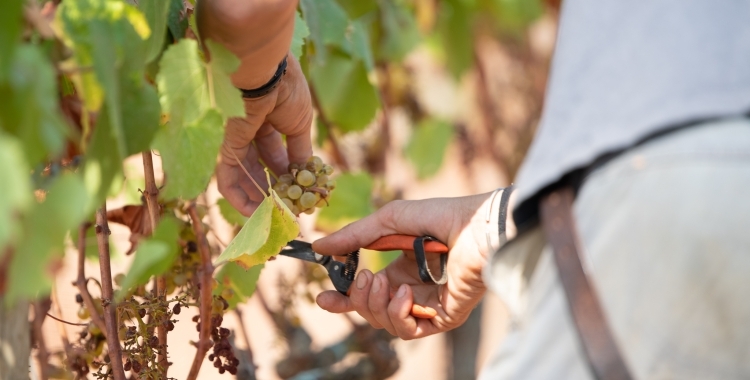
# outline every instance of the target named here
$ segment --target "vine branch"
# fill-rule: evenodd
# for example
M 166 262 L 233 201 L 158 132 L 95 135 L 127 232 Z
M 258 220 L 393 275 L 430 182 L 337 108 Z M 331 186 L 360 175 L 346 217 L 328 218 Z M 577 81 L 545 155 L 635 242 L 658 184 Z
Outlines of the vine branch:
M 159 190 L 156 185 L 153 164 L 153 158 L 150 150 L 142 152 L 145 182 L 145 190 L 143 193 L 146 203 L 148 211 L 150 226 L 146 231 L 147 235 L 152 235 L 158 221 L 160 214 L 158 200 L 158 194 Z M 158 352 L 157 362 L 158 361 L 162 378 L 167 378 L 167 374 L 169 365 L 167 355 L 168 331 L 163 321 L 158 321 L 156 331 L 161 349 Z M 155 296 L 163 303 L 166 299 L 166 282 L 163 276 L 156 276 Z
M 116 306 L 114 302 L 110 260 L 109 237 L 110 233 L 106 214 L 106 202 L 96 211 L 96 230 L 98 245 L 102 291 L 102 304 L 104 311 L 104 320 L 106 335 L 111 369 L 115 380 L 125 380 L 122 357 L 122 353 L 118 336 L 118 328 L 116 314 Z
M 189 380 L 196 380 L 203 361 L 206 354 L 211 345 L 210 335 L 211 323 L 212 291 L 212 276 L 214 268 L 211 262 L 211 256 L 210 249 L 201 220 L 196 211 L 195 203 L 191 203 L 188 209 L 188 211 L 196 237 L 201 260 L 200 277 L 200 297 L 199 317 L 200 324 L 199 339 L 196 345 L 197 350 L 187 378 Z
M 75 283 L 82 297 L 85 306 L 89 312 L 91 320 L 103 333 L 105 337 L 108 337 L 105 323 L 95 306 L 93 299 L 87 288 L 87 280 L 85 274 L 85 266 L 86 234 L 90 224 L 87 222 L 81 225 L 79 229 L 78 246 L 78 270 L 77 279 Z

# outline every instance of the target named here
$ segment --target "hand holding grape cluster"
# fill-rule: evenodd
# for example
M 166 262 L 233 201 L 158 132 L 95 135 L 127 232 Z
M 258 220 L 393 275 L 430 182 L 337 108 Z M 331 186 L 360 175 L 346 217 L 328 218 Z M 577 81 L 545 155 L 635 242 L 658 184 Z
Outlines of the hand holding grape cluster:
M 324 164 L 321 158 L 313 156 L 303 165 L 293 163 L 288 166 L 288 173 L 280 176 L 277 183 L 272 187 L 289 209 L 297 216 L 301 213 L 312 214 L 314 210 L 328 204 L 328 200 L 331 192 L 335 187 L 335 182 L 329 178 L 333 172 L 333 168 L 329 165 Z

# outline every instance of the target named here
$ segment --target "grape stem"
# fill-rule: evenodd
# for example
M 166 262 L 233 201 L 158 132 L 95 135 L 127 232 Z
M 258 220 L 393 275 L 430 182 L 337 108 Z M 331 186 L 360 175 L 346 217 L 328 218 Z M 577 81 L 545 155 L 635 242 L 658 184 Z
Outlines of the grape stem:
M 188 208 L 188 213 L 192 222 L 192 226 L 196 236 L 201 261 L 200 276 L 200 299 L 199 316 L 200 324 L 199 339 L 196 345 L 197 350 L 187 378 L 187 380 L 196 380 L 203 361 L 206 354 L 211 345 L 210 335 L 211 323 L 212 293 L 212 276 L 214 268 L 211 262 L 211 253 L 201 219 L 198 215 L 195 207 L 195 203 L 191 203 Z
M 102 303 L 104 311 L 104 319 L 106 330 L 107 343 L 110 360 L 110 366 L 115 380 L 126 380 L 123 367 L 121 346 L 118 337 L 118 327 L 116 315 L 116 305 L 114 302 L 110 258 L 109 239 L 110 232 L 108 225 L 106 207 L 106 202 L 96 211 L 96 232 L 98 245 L 102 292 Z
M 66 321 L 52 315 L 48 312 L 47 311 L 46 315 L 51 318 L 59 322 L 70 325 L 75 326 L 88 326 L 88 324 L 86 323 L 77 323 Z
M 150 223 L 150 227 L 146 231 L 147 236 L 151 235 L 155 229 L 160 215 L 159 209 L 158 198 L 159 189 L 156 185 L 153 164 L 153 160 L 151 150 L 142 152 L 146 189 L 143 193 L 148 210 Z M 162 378 L 167 378 L 167 374 L 169 365 L 166 350 L 168 341 L 167 336 L 168 332 L 163 321 L 158 321 L 156 329 L 160 349 L 158 353 L 157 361 L 159 365 L 159 371 Z M 166 298 L 166 282 L 164 276 L 157 276 L 155 283 L 155 296 L 163 303 Z
M 237 163 L 245 173 L 260 192 L 265 195 L 267 194 L 265 190 L 264 191 L 252 176 L 251 176 L 249 172 L 244 166 L 239 159 L 232 149 L 227 149 L 231 152 Z

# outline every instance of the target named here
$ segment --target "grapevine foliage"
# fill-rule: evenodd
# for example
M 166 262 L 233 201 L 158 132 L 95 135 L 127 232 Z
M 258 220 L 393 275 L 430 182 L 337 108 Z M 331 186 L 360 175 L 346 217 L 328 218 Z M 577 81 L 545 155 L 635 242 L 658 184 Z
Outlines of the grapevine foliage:
M 153 331 L 173 328 L 181 308 L 200 303 L 201 270 L 212 266 L 198 254 L 205 241 L 204 213 L 194 202 L 210 183 L 228 118 L 244 116 L 244 106 L 238 90 L 231 85 L 230 76 L 239 66 L 239 60 L 216 42 L 197 43 L 192 0 L 64 0 L 35 6 L 22 0 L 5 0 L 0 15 L 0 190 L 0 258 L 7 276 L 2 276 L 5 303 L 46 296 L 51 289 L 54 270 L 68 248 L 80 245 L 89 257 L 96 257 L 95 236 L 108 233 L 94 223 L 94 214 L 111 196 L 123 193 L 142 202 L 132 206 L 132 218 L 120 222 L 130 226 L 135 252 L 133 264 L 124 275 L 115 276 L 117 299 L 78 297 L 81 318 L 90 321 L 78 341 L 89 350 L 86 355 L 68 357 L 68 368 L 82 375 L 96 364 L 99 378 L 111 377 L 103 330 L 94 317 L 113 306 L 119 319 L 129 321 L 118 329 L 128 370 L 142 373 L 140 378 L 158 378 L 165 365 L 160 359 L 166 349 Z M 470 42 L 483 18 L 504 27 L 512 37 L 541 13 L 537 0 L 443 0 L 436 2 L 393 0 L 299 0 L 291 49 L 303 67 L 318 111 L 319 141 L 368 128 L 386 103 L 405 99 L 405 86 L 394 79 L 407 55 L 422 45 L 441 58 L 454 77 L 459 78 L 474 64 L 474 47 Z M 329 232 L 375 211 L 371 195 L 379 192 L 377 174 L 344 173 L 337 178 L 337 192 L 328 193 L 332 188 L 315 169 L 315 185 L 326 194 L 303 193 L 286 203 L 272 189 L 255 214 L 246 219 L 221 199 L 217 204 L 225 218 L 239 232 L 217 261 L 225 262 L 213 277 L 211 313 L 195 323 L 208 323 L 215 346 L 210 354 L 219 372 L 238 370 L 227 339 L 228 333 L 221 325 L 223 313 L 252 295 L 263 263 L 300 232 L 289 203 L 300 213 L 324 202 L 332 205 L 318 212 L 317 227 Z M 416 128 L 404 154 L 423 179 L 435 174 L 455 133 L 453 120 L 442 120 L 418 110 L 411 113 Z M 155 205 L 141 179 L 122 166 L 130 155 L 158 151 L 164 175 Z M 145 289 L 155 276 L 167 284 L 161 295 Z M 86 241 L 77 244 L 79 230 Z

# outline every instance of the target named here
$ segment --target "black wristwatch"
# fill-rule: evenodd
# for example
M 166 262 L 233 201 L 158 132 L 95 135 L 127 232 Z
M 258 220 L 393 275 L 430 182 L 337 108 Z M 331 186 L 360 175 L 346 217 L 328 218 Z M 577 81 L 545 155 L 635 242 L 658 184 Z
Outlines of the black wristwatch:
M 259 98 L 266 95 L 272 91 L 279 83 L 282 77 L 286 74 L 287 62 L 287 56 L 285 56 L 278 66 L 276 71 L 273 77 L 265 84 L 260 87 L 253 89 L 240 89 L 243 98 Z

